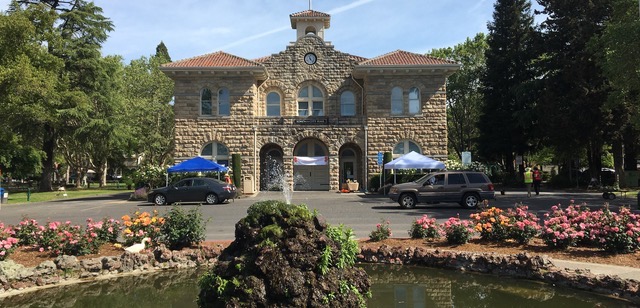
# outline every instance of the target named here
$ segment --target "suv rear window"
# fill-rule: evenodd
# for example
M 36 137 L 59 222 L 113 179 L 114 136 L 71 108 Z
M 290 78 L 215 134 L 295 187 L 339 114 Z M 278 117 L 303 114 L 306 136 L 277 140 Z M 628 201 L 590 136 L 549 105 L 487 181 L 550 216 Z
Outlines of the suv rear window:
M 488 183 L 487 180 L 483 174 L 479 173 L 467 173 L 466 175 L 470 183 Z
M 451 185 L 455 185 L 466 184 L 466 182 L 463 175 L 460 173 L 454 173 L 448 175 L 448 184 Z

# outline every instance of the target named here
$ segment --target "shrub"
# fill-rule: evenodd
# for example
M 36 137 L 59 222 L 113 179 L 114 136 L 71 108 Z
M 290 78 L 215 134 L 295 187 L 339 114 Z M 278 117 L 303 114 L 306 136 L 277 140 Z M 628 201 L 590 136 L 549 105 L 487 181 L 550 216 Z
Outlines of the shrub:
M 442 229 L 443 229 L 448 243 L 456 245 L 460 244 L 464 244 L 468 242 L 474 232 L 473 228 L 471 228 L 471 224 L 469 220 L 460 220 L 459 217 L 450 217 L 447 221 L 443 223 Z
M 90 218 L 87 219 L 87 223 L 86 227 L 85 232 L 90 233 L 95 233 L 97 241 L 101 244 L 104 243 L 116 243 L 120 234 L 122 227 L 120 222 L 112 218 L 108 218 L 104 217 L 101 221 L 95 222 Z
M 23 217 L 17 226 L 13 226 L 14 235 L 19 241 L 19 246 L 26 246 L 35 245 L 37 242 L 36 238 L 36 234 L 39 230 L 39 226 L 36 220 L 32 219 L 28 219 L 27 217 Z
M 576 245 L 577 242 L 584 237 L 584 231 L 580 230 L 577 230 L 570 220 L 570 215 L 574 210 L 572 206 L 566 210 L 562 210 L 559 206 L 552 206 L 552 214 L 546 213 L 545 217 L 544 227 L 542 231 L 541 237 L 547 246 L 555 248 L 564 249 Z
M 205 238 L 206 223 L 202 216 L 200 209 L 200 207 L 193 208 L 188 211 L 183 210 L 181 207 L 174 206 L 165 216 L 165 220 L 161 228 L 161 238 L 167 245 L 171 249 L 179 249 L 201 243 Z
M 5 260 L 15 249 L 18 242 L 17 238 L 13 237 L 14 233 L 13 229 L 10 227 L 5 228 L 4 224 L 0 222 L 0 261 Z
M 418 219 L 413 222 L 411 228 L 408 232 L 410 237 L 416 239 L 436 239 L 441 236 L 441 232 L 440 227 L 437 223 L 435 218 L 429 218 L 428 215 L 424 215 Z
M 484 240 L 495 242 L 499 242 L 508 238 L 508 226 L 511 220 L 502 212 L 504 211 L 496 207 L 492 207 L 475 214 L 470 214 L 471 221 L 476 231 L 480 232 L 480 237 Z
M 538 235 L 541 228 L 539 224 L 539 220 L 536 215 L 528 212 L 528 207 L 523 205 L 517 205 L 515 209 L 509 208 L 505 216 L 509 217 L 510 222 L 507 228 L 508 237 L 514 240 L 520 244 L 525 244 Z
M 381 241 L 389 238 L 392 234 L 390 227 L 390 222 L 388 221 L 382 220 L 381 223 L 377 224 L 376 229 L 371 232 L 369 236 L 370 240 L 373 241 Z
M 70 221 L 63 223 L 56 221 L 52 222 L 48 222 L 46 227 L 41 225 L 36 235 L 36 244 L 40 251 L 49 251 L 55 255 L 85 255 L 97 251 L 98 244 L 95 241 L 95 237 L 91 233 L 85 234 L 79 225 L 72 225 Z
M 602 214 L 598 222 L 593 224 L 593 229 L 601 231 L 598 235 L 600 248 L 606 251 L 614 253 L 634 253 L 640 246 L 640 216 L 636 214 L 631 213 L 629 209 L 623 207 L 617 214 L 611 211 L 607 208 L 601 210 Z
M 141 243 L 143 238 L 148 237 L 153 241 L 157 241 L 161 231 L 160 227 L 164 224 L 164 218 L 158 216 L 158 212 L 154 210 L 152 215 L 147 212 L 141 212 L 137 211 L 133 213 L 133 217 L 126 215 L 122 217 L 124 227 L 123 232 L 123 237 L 126 245 L 132 245 L 137 243 Z

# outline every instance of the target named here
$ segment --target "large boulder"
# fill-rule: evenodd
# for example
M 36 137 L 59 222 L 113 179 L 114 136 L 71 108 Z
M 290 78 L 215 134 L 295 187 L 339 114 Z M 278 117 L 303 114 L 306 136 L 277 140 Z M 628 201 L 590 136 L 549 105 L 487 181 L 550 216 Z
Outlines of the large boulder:
M 198 303 L 202 307 L 236 307 L 240 306 L 261 307 L 358 307 L 366 305 L 366 298 L 369 294 L 370 284 L 369 278 L 364 270 L 354 267 L 358 248 L 350 229 L 328 226 L 322 217 L 310 212 L 304 205 L 291 205 L 278 201 L 264 201 L 253 204 L 248 210 L 248 215 L 236 224 L 235 239 L 221 254 L 217 264 L 201 278 Z

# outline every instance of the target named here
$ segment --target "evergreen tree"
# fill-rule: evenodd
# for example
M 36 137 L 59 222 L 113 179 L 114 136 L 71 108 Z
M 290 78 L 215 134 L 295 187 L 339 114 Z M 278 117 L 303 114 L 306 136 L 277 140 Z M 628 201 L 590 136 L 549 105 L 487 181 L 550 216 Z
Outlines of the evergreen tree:
M 481 79 L 483 87 L 482 91 L 484 102 L 481 113 L 479 126 L 480 134 L 479 150 L 481 156 L 488 160 L 495 160 L 504 162 L 508 174 L 514 174 L 514 153 L 521 155 L 529 150 L 534 136 L 533 132 L 536 119 L 534 108 L 534 100 L 530 94 L 528 86 L 535 76 L 532 65 L 536 57 L 533 47 L 536 35 L 534 30 L 531 3 L 527 0 L 497 0 L 494 8 L 493 21 L 488 24 L 488 49 L 486 53 L 486 70 Z
M 612 115 L 609 111 L 603 108 L 610 91 L 609 84 L 597 62 L 597 53 L 588 46 L 601 35 L 611 12 L 611 0 L 594 0 L 585 2 L 581 0 L 537 0 L 544 8 L 542 12 L 548 17 L 541 25 L 543 32 L 542 47 L 544 54 L 541 59 L 541 64 L 545 73 L 543 77 L 544 89 L 540 102 L 540 110 L 545 118 L 544 128 L 550 144 L 555 149 L 557 156 L 569 163 L 577 158 L 577 153 L 586 153 L 592 177 L 597 176 L 600 169 L 604 143 L 611 137 L 608 133 L 607 127 Z

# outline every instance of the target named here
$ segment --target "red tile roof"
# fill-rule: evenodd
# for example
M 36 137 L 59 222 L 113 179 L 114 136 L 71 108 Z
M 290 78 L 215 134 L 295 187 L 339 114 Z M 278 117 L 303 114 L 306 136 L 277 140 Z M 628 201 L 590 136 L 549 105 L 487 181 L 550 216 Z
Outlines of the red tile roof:
M 218 67 L 261 67 L 260 63 L 246 59 L 220 51 L 217 52 L 180 60 L 163 65 L 163 67 L 176 68 L 195 68 Z
M 330 15 L 326 13 L 311 10 L 307 10 L 305 11 L 299 12 L 291 14 L 290 13 L 290 17 L 330 17 Z
M 359 63 L 359 65 L 372 66 L 402 66 L 425 65 L 438 65 L 457 64 L 456 62 L 452 61 L 414 53 L 399 50 L 391 52 Z

